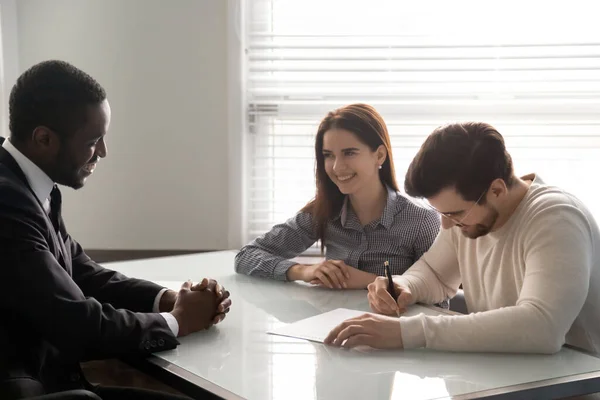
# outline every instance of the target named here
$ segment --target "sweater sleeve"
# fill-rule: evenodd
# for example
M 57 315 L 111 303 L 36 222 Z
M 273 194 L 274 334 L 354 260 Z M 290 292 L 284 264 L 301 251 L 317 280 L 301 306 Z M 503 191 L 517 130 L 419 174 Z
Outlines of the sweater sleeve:
M 462 316 L 426 316 L 422 314 L 417 316 L 400 318 L 405 348 L 420 347 L 452 351 L 547 353 L 557 353 L 565 342 L 565 336 L 582 308 L 587 295 L 594 251 L 591 228 L 584 214 L 576 207 L 566 204 L 549 206 L 532 218 L 527 229 L 523 233 L 522 248 L 525 265 L 525 272 L 522 286 L 516 305 Z M 422 299 L 423 291 L 419 286 L 418 294 Z
M 394 276 L 394 281 L 409 288 L 412 294 L 414 302 L 429 304 L 435 304 L 452 297 L 456 294 L 461 282 L 459 266 L 457 255 L 451 232 L 449 229 L 443 229 L 439 233 L 428 251 L 424 253 L 422 257 L 401 276 Z

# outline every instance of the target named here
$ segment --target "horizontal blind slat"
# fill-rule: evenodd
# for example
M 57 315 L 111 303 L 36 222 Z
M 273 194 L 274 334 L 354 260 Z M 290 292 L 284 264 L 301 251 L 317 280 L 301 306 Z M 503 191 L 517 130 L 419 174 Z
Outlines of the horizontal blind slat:
M 366 102 L 375 106 L 385 119 L 390 133 L 398 181 L 402 182 L 408 165 L 427 135 L 436 127 L 445 123 L 466 120 L 481 120 L 492 123 L 504 136 L 518 173 L 538 172 L 548 181 L 572 191 L 584 200 L 598 198 L 591 173 L 600 169 L 600 35 L 590 3 L 574 0 L 568 8 L 533 0 L 525 3 L 514 0 L 495 2 L 425 0 L 421 2 L 394 0 L 370 0 L 368 9 L 362 1 L 278 0 L 254 0 L 250 7 L 245 60 L 249 168 L 247 172 L 247 238 L 252 239 L 295 214 L 314 196 L 314 136 L 320 120 L 331 110 L 352 102 Z M 493 13 L 495 19 L 473 19 L 470 24 L 456 24 L 470 13 Z M 544 7 L 544 19 L 536 18 L 536 30 L 531 29 L 531 21 L 537 14 Z M 344 7 L 344 19 L 331 19 L 337 8 Z M 600 215 L 600 206 L 593 202 L 592 211 Z M 519 13 L 508 13 L 511 7 L 519 7 Z M 505 29 L 505 21 L 510 21 L 510 29 Z M 557 31 L 558 23 L 565 28 Z

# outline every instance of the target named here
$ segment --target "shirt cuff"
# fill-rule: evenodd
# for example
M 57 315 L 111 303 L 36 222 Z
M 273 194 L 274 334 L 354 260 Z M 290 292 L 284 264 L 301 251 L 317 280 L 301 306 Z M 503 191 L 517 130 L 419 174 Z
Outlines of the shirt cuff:
M 164 312 L 159 314 L 164 318 L 168 325 L 174 336 L 177 337 L 179 332 L 179 327 L 178 323 L 176 319 L 173 315 L 169 313 Z
M 299 263 L 296 261 L 286 260 L 282 260 L 276 264 L 274 271 L 274 279 L 282 281 L 288 281 L 287 274 L 288 269 Z
M 398 320 L 401 325 L 401 334 L 404 349 L 409 349 L 426 347 L 425 328 L 424 330 L 425 317 L 424 313 L 419 315 L 410 317 L 402 317 Z
M 159 304 L 160 306 L 160 301 L 162 297 L 162 296 L 168 289 L 166 288 L 162 288 L 164 289 L 161 289 L 155 298 L 153 305 L 152 312 L 157 313 L 160 311 Z

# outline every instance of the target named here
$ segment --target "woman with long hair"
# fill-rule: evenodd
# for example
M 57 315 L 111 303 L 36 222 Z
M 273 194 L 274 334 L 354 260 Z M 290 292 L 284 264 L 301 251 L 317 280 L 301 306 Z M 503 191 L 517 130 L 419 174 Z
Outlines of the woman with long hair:
M 267 233 L 242 248 L 236 257 L 235 268 L 238 273 L 281 280 L 299 280 L 335 289 L 350 289 L 365 288 L 378 276 L 385 275 L 384 262 L 388 261 L 392 275 L 401 274 L 426 252 L 439 232 L 440 220 L 437 213 L 415 203 L 400 193 L 396 182 L 389 135 L 384 120 L 373 107 L 363 104 L 352 104 L 331 112 L 320 122 L 315 141 L 316 169 L 316 197 L 285 223 L 276 225 Z M 326 261 L 311 265 L 301 264 L 290 259 L 299 255 L 319 240 Z

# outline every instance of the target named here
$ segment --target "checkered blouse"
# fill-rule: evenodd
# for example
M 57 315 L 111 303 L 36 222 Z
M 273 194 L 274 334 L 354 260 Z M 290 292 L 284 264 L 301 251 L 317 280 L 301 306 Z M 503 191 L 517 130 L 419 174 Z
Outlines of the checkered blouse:
M 419 205 L 388 187 L 387 203 L 380 219 L 363 226 L 349 204 L 347 197 L 339 214 L 328 223 L 325 241 L 326 259 L 342 260 L 349 266 L 381 276 L 385 275 L 383 264 L 389 260 L 391 273 L 397 275 L 404 273 L 432 244 L 440 229 L 440 218 L 435 211 Z M 287 281 L 287 270 L 298 262 L 289 260 L 302 253 L 316 242 L 310 213 L 300 212 L 284 223 L 276 225 L 267 233 L 259 237 L 241 249 L 235 260 L 235 270 L 243 274 Z

